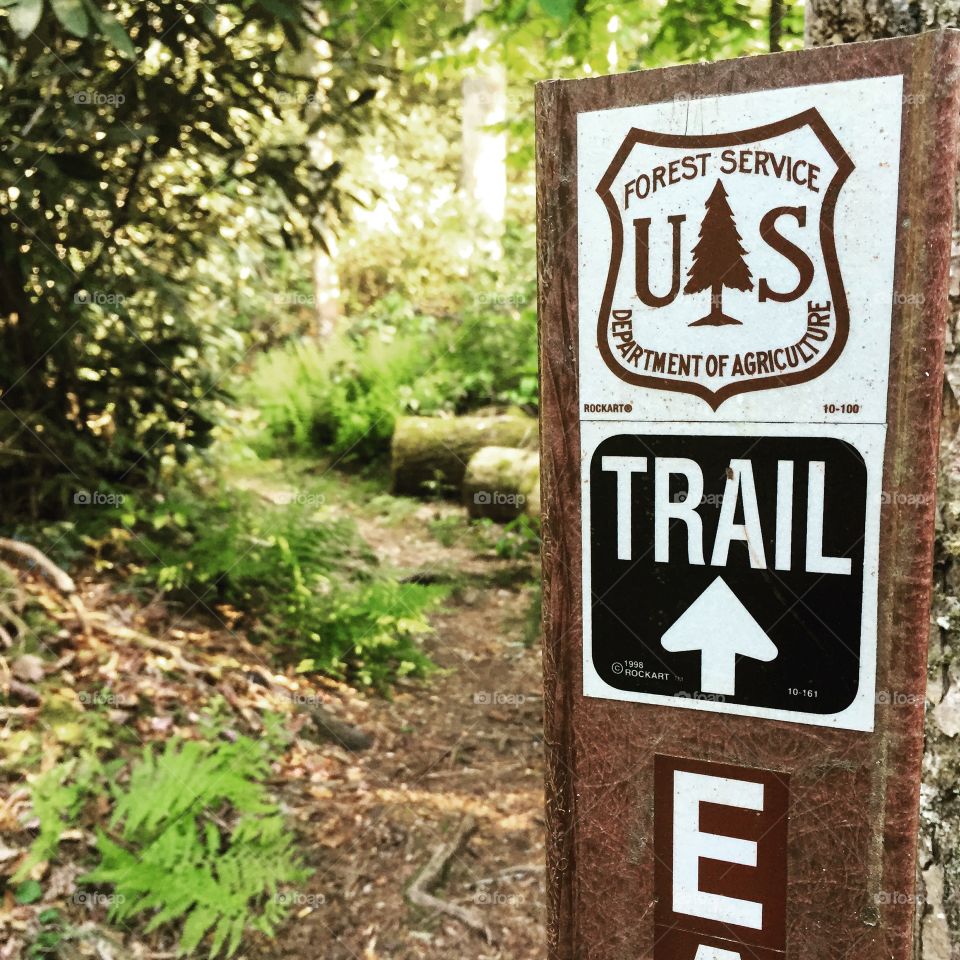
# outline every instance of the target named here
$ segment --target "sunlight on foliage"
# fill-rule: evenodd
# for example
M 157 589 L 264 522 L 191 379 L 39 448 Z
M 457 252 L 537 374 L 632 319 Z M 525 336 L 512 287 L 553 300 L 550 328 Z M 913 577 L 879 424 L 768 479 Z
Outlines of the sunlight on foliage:
M 424 614 L 442 599 L 443 590 L 418 584 L 399 584 L 377 569 L 376 559 L 350 522 L 325 509 L 325 495 L 305 490 L 280 498 L 288 502 L 268 503 L 255 494 L 218 483 L 204 488 L 183 483 L 160 498 L 119 514 L 120 525 L 107 534 L 100 547 L 104 557 L 115 555 L 122 565 L 131 556 L 137 561 L 136 579 L 177 599 L 198 613 L 216 615 L 225 605 L 243 612 L 239 625 L 281 656 L 301 662 L 303 670 L 319 671 L 385 689 L 399 676 L 423 675 L 432 668 L 418 641 L 430 630 Z
M 472 521 L 456 506 L 389 496 L 385 470 L 399 417 L 538 412 L 534 133 L 535 82 L 750 55 L 801 45 L 803 4 L 785 2 L 781 29 L 772 29 L 770 0 L 493 0 L 469 23 L 462 3 L 326 0 L 0 0 L 0 246 L 0 478 L 10 533 L 65 567 L 78 589 L 62 596 L 34 570 L 0 572 L 0 617 L 7 669 L 0 769 L 20 828 L 7 838 L 10 948 L 29 957 L 262 955 L 256 938 L 275 934 L 309 875 L 296 845 L 330 839 L 364 813 L 336 809 L 338 777 L 366 796 L 377 759 L 349 763 L 320 720 L 325 715 L 382 746 L 392 770 L 415 769 L 371 710 L 354 714 L 350 698 L 399 692 L 408 732 L 430 732 L 420 706 L 448 695 L 423 683 L 441 662 L 481 666 L 484 647 L 518 650 L 539 634 L 539 520 Z M 489 133 L 506 138 L 507 158 L 466 148 Z M 478 111 L 483 73 L 506 78 Z M 482 155 L 493 200 L 472 190 Z M 521 663 L 493 658 L 497 688 Z M 473 605 L 473 632 L 447 622 Z M 443 777 L 467 769 L 453 750 Z
M 530 288 L 514 293 L 498 293 L 496 286 L 489 293 L 461 293 L 463 304 L 459 318 L 448 319 L 417 313 L 408 302 L 394 296 L 376 304 L 350 327 L 323 345 L 311 340 L 295 342 L 261 355 L 244 394 L 262 414 L 267 433 L 254 444 L 262 453 L 328 451 L 340 459 L 367 462 L 388 453 L 396 417 L 405 414 L 463 413 L 489 405 L 537 407 L 536 326 Z

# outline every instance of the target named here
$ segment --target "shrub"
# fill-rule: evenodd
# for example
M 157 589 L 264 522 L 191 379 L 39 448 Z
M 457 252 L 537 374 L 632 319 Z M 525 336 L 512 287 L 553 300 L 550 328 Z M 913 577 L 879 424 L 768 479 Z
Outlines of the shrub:
M 378 569 L 376 559 L 349 521 L 335 518 L 319 505 L 322 497 L 305 492 L 284 506 L 266 503 L 250 493 L 222 486 L 204 490 L 185 482 L 162 498 L 124 513 L 114 537 L 124 540 L 121 553 L 139 563 L 138 581 L 161 589 L 192 607 L 214 608 L 225 603 L 241 614 L 253 635 L 303 660 L 303 670 L 316 670 L 383 688 L 400 675 L 424 675 L 431 666 L 417 639 L 430 630 L 424 612 L 440 599 L 440 588 L 395 582 Z
M 137 502 L 118 517 L 126 533 L 129 553 L 144 565 L 138 576 L 164 590 L 210 606 L 220 602 L 236 603 L 243 608 L 260 608 L 266 594 L 296 594 L 311 574 L 330 574 L 345 564 L 364 571 L 374 560 L 349 521 L 318 516 L 317 500 L 304 496 L 282 506 L 264 503 L 252 492 L 234 489 L 220 482 L 185 481 L 151 500 Z
M 474 292 L 457 323 L 448 323 L 440 329 L 439 348 L 435 354 L 436 369 L 445 373 L 443 390 L 452 409 L 459 413 L 485 405 L 520 405 L 535 411 L 538 406 L 538 372 L 536 316 L 533 283 L 509 292 Z
M 416 403 L 408 388 L 426 372 L 429 362 L 421 343 L 413 339 L 386 340 L 378 337 L 355 339 L 342 335 L 322 345 L 315 341 L 298 341 L 266 353 L 259 359 L 244 395 L 261 412 L 267 429 L 266 441 L 253 444 L 261 452 L 285 452 L 327 450 L 340 459 L 369 461 L 387 453 L 396 416 Z
M 462 413 L 485 405 L 537 406 L 536 321 L 531 289 L 511 295 L 462 291 L 463 306 L 456 317 L 440 318 L 417 314 L 409 304 L 396 296 L 388 297 L 328 342 L 296 341 L 261 355 L 241 396 L 261 412 L 266 432 L 253 445 L 260 453 L 327 452 L 342 460 L 372 461 L 388 453 L 396 417 L 406 414 Z
M 342 672 L 342 665 L 347 665 L 350 677 L 358 683 L 384 688 L 391 680 L 399 677 L 424 675 L 433 669 L 433 664 L 420 648 L 417 640 L 430 629 L 424 615 L 425 609 L 441 599 L 447 593 L 444 588 L 382 579 L 351 589 L 333 592 L 319 610 L 310 612 L 310 622 L 303 649 L 307 656 L 301 663 L 301 670 L 321 669 L 327 672 Z M 318 659 L 316 651 L 323 651 L 323 659 Z
M 179 924 L 179 953 L 192 955 L 205 934 L 212 931 L 210 955 L 234 953 L 244 932 L 252 929 L 270 935 L 285 913 L 285 897 L 277 895 L 280 886 L 303 882 L 308 875 L 293 849 L 295 838 L 263 784 L 270 772 L 268 758 L 284 741 L 275 715 L 267 714 L 265 738 L 259 742 L 242 736 L 234 740 L 168 741 L 160 754 L 148 744 L 131 763 L 120 758 L 104 763 L 97 750 L 82 750 L 79 756 L 60 762 L 31 780 L 31 813 L 39 827 L 29 852 L 13 878 L 24 895 L 38 900 L 41 894 L 34 881 L 23 881 L 38 863 L 54 858 L 64 832 L 81 824 L 90 798 L 110 796 L 113 813 L 106 829 L 97 831 L 96 847 L 101 860 L 79 883 L 113 886 L 110 920 L 123 921 L 148 913 L 147 932 L 165 924 Z M 212 738 L 218 735 L 214 716 L 207 732 Z

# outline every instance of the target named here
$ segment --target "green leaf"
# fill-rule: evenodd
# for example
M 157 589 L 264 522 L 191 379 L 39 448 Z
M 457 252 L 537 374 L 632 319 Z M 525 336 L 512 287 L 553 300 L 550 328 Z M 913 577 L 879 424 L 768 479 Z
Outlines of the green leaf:
M 126 55 L 132 59 L 136 57 L 136 49 L 132 41 L 120 23 L 110 14 L 105 14 L 102 20 L 101 28 L 105 36 L 116 48 L 120 52 Z
M 39 883 L 34 880 L 27 880 L 22 883 L 16 888 L 15 895 L 16 901 L 20 904 L 29 904 L 37 902 L 42 897 L 42 889 Z
M 545 13 L 549 16 L 564 22 L 568 21 L 576 5 L 576 0 L 540 0 L 541 5 Z
M 266 751 L 260 743 L 241 737 L 231 744 L 170 740 L 161 753 L 148 746 L 131 768 L 125 785 L 114 788 L 115 808 L 110 830 L 122 826 L 123 846 L 102 829 L 97 829 L 97 847 L 102 859 L 93 871 L 77 881 L 82 884 L 113 885 L 117 894 L 110 919 L 118 923 L 139 915 L 150 915 L 145 929 L 148 933 L 168 923 L 181 922 L 178 955 L 197 956 L 199 944 L 212 929 L 210 957 L 235 954 L 245 928 L 270 934 L 284 913 L 276 901 L 277 888 L 302 885 L 309 875 L 296 854 L 294 842 L 279 808 L 266 791 L 265 780 L 269 773 Z M 203 811 L 219 809 L 227 805 L 238 815 L 231 829 L 213 822 Z
M 102 34 L 119 52 L 132 59 L 136 59 L 136 49 L 132 41 L 124 28 L 112 13 L 100 10 L 94 0 L 87 0 L 87 9 Z
M 30 35 L 37 28 L 43 9 L 43 0 L 18 0 L 17 4 L 9 8 L 9 17 L 12 29 L 22 40 Z
M 260 6 L 273 15 L 280 21 L 285 21 L 296 22 L 299 18 L 299 12 L 297 4 L 289 2 L 286 0 L 260 0 Z
M 89 21 L 83 0 L 51 0 L 52 9 L 57 18 L 67 31 L 80 38 L 85 38 L 89 31 Z

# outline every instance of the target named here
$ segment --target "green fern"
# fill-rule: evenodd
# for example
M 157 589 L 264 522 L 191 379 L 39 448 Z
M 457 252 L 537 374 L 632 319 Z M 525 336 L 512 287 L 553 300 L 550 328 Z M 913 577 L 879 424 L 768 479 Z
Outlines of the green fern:
M 248 615 L 244 623 L 256 636 L 296 656 L 302 667 L 386 690 L 397 677 L 426 675 L 433 666 L 419 643 L 430 628 L 425 615 L 447 592 L 439 587 L 397 582 L 377 566 L 377 559 L 351 523 L 323 511 L 309 497 L 283 505 L 266 505 L 253 495 L 222 487 L 205 491 L 186 482 L 166 494 L 161 504 L 143 505 L 124 521 L 133 534 L 128 547 L 143 569 L 141 581 L 171 592 L 191 603 L 228 604 Z
M 23 880 L 37 864 L 50 859 L 55 855 L 63 832 L 75 821 L 90 789 L 91 782 L 97 771 L 98 764 L 94 758 L 82 757 L 58 764 L 36 777 L 30 785 L 32 814 L 38 822 L 38 833 L 30 847 L 30 851 L 13 876 L 14 883 Z
M 115 805 L 109 832 L 98 831 L 97 846 L 102 858 L 96 869 L 81 879 L 86 884 L 112 884 L 116 893 L 109 919 L 122 922 L 140 914 L 152 914 L 146 928 L 148 932 L 168 923 L 181 922 L 179 954 L 192 954 L 206 935 L 211 934 L 209 956 L 236 953 L 245 930 L 258 930 L 270 936 L 284 915 L 283 899 L 277 896 L 280 886 L 301 883 L 309 876 L 293 850 L 294 840 L 281 813 L 262 785 L 269 768 L 262 746 L 246 737 L 233 743 L 169 742 L 159 755 L 149 747 L 131 771 L 127 787 L 115 790 Z

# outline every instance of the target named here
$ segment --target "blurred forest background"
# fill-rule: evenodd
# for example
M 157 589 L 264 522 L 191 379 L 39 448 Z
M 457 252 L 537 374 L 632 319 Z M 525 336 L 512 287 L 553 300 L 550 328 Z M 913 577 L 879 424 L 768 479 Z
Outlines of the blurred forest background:
M 0 958 L 210 956 L 364 958 L 543 957 L 542 787 L 538 650 L 538 518 L 533 83 L 802 47 L 803 6 L 779 0 L 513 0 L 493 4 L 412 0 L 0 0 L 0 494 L 3 504 L 0 580 Z M 957 923 L 950 873 L 940 871 L 937 905 L 925 907 L 942 946 Z

